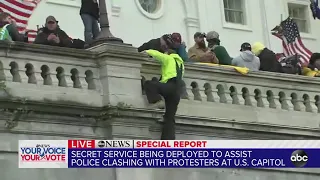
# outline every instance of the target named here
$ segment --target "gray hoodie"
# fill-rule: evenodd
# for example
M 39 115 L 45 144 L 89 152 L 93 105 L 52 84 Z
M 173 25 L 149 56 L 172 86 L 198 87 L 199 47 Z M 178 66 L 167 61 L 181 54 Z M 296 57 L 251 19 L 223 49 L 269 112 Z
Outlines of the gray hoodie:
M 253 54 L 253 52 L 246 50 L 248 51 L 243 51 L 239 56 L 234 58 L 232 61 L 232 65 L 240 67 L 246 67 L 250 70 L 254 71 L 258 71 L 260 68 L 260 59 Z

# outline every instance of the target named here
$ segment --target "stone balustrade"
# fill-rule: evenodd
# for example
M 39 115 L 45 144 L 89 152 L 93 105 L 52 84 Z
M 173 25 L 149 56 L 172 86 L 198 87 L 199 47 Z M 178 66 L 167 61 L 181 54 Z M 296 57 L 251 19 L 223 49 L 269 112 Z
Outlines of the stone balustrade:
M 98 46 L 89 50 L 83 50 L 19 43 L 5 43 L 0 43 L 1 78 L 5 83 L 7 96 L 34 101 L 48 101 L 52 102 L 80 104 L 85 106 L 100 107 L 122 103 L 132 107 L 146 109 L 147 105 L 143 92 L 143 84 L 145 80 L 159 77 L 159 64 L 141 53 L 137 53 L 134 48 L 126 46 L 116 45 Z M 299 122 L 295 125 L 306 125 L 310 120 L 313 128 L 318 126 L 320 107 L 320 78 L 315 78 L 295 75 L 266 72 L 250 72 L 246 75 L 242 75 L 231 68 L 213 67 L 202 65 L 186 64 L 186 71 L 184 80 L 186 85 L 186 91 L 182 95 L 182 100 L 179 107 L 178 116 L 194 116 L 210 118 L 214 117 L 231 119 L 256 121 L 264 116 L 264 120 L 259 121 L 286 125 L 288 119 Z M 304 121 L 300 121 L 302 116 L 309 117 Z
M 0 42 L 0 79 L 3 86 L 0 91 L 0 169 L 4 169 L 1 175 L 3 180 L 12 180 L 24 178 L 31 179 L 50 179 L 50 177 L 76 179 L 100 179 L 106 177 L 111 180 L 118 179 L 192 179 L 212 179 L 212 177 L 234 180 L 244 177 L 248 179 L 301 179 L 312 180 L 320 176 L 316 169 L 259 169 L 255 170 L 241 169 L 172 170 L 168 169 L 102 169 L 98 170 L 86 169 L 73 171 L 60 169 L 42 171 L 38 169 L 17 172 L 17 140 L 22 139 L 71 139 L 75 138 L 104 139 L 159 139 L 163 111 L 148 109 L 143 90 L 143 81 L 159 77 L 159 64 L 147 56 L 137 52 L 135 48 L 129 46 L 105 44 L 100 45 L 88 50 L 83 50 L 19 43 Z M 294 75 L 263 72 L 250 72 L 246 75 L 241 75 L 233 69 L 186 64 L 185 78 L 186 90 L 183 94 L 176 117 L 178 139 L 315 139 L 319 139 L 320 110 L 320 79 Z
M 267 72 L 251 72 L 247 75 L 241 75 L 231 68 L 209 67 L 202 65 L 186 65 L 186 74 L 184 79 L 186 86 L 186 93 L 182 93 L 182 98 L 191 101 L 209 102 L 248 106 L 254 107 L 265 108 L 280 109 L 286 111 L 297 111 L 315 113 L 320 113 L 320 79 L 316 78 L 287 74 L 283 74 Z M 142 67 L 143 81 L 152 79 L 156 80 L 159 75 L 157 66 L 150 63 Z

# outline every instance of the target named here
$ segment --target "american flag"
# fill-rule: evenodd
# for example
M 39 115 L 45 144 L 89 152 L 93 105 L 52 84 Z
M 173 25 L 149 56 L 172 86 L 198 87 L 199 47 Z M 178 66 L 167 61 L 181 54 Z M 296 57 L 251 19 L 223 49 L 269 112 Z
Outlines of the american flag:
M 28 22 L 33 12 L 41 0 L 0 0 L 0 8 L 2 12 L 6 12 L 10 14 L 12 18 L 16 21 L 17 26 L 20 33 L 24 33 L 28 31 L 28 38 L 29 42 L 33 42 L 37 34 L 37 29 L 27 29 Z
M 305 47 L 301 39 L 297 24 L 293 21 L 293 19 L 289 17 L 285 20 L 281 22 L 282 34 L 281 36 L 274 34 L 274 35 L 278 37 L 282 40 L 283 52 L 285 56 L 290 56 L 295 55 L 297 54 L 301 56 L 301 64 L 308 64 L 310 58 L 312 54 L 310 50 Z
M 319 20 L 320 18 L 320 11 L 318 3 L 318 0 L 310 0 L 310 8 L 312 12 L 314 19 L 318 18 Z

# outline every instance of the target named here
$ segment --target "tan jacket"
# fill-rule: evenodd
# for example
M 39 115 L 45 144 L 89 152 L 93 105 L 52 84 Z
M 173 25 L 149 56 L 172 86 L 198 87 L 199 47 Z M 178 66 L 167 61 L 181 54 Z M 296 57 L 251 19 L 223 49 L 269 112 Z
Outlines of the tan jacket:
M 213 52 L 213 58 L 212 56 L 208 56 L 206 52 L 210 49 L 206 48 L 201 48 L 196 44 L 188 50 L 188 58 L 195 62 L 213 63 L 220 63 Z

